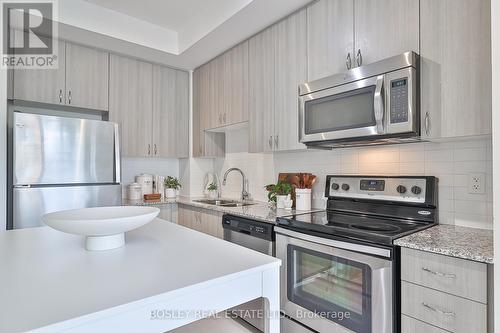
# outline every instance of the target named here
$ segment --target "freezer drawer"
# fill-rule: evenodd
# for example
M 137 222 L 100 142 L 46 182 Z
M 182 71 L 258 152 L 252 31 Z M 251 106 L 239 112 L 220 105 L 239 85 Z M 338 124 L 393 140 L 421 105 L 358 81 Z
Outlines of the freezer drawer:
M 63 210 L 104 206 L 116 206 L 121 204 L 121 185 L 101 185 L 99 186 L 57 187 L 35 188 L 14 188 L 13 193 L 13 225 L 14 229 L 42 226 L 41 218 L 43 214 Z
M 13 185 L 79 184 L 114 183 L 119 183 L 119 151 L 117 125 L 111 122 L 73 118 L 69 118 L 14 112 L 13 127 Z

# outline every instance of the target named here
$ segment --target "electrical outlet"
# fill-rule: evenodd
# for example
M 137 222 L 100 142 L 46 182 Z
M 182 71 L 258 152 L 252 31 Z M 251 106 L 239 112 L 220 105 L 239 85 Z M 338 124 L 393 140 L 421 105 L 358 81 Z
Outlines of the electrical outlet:
M 484 194 L 485 192 L 485 174 L 483 173 L 472 173 L 474 174 L 469 174 L 469 193 L 472 194 Z

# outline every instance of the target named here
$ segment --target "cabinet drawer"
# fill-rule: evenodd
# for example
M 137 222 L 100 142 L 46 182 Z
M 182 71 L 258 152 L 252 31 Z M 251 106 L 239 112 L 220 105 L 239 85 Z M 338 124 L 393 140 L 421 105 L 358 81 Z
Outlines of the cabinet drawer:
M 487 305 L 427 288 L 403 281 L 401 287 L 401 313 L 446 330 L 453 332 L 463 333 L 478 332 L 487 332 Z
M 401 317 L 401 333 L 424 333 L 422 332 L 429 333 L 447 333 L 449 332 L 436 327 L 410 317 L 403 315 Z
M 487 265 L 480 263 L 411 249 L 405 248 L 401 248 L 401 279 L 410 282 L 442 291 L 487 304 Z

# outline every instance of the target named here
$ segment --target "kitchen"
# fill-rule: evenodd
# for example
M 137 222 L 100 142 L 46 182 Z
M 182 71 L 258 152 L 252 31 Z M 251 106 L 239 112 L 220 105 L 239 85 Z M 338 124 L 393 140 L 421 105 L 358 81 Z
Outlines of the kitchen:
M 492 62 L 495 58 L 494 1 L 371 0 L 278 1 L 272 5 L 259 0 L 227 2 L 222 12 L 193 0 L 192 5 L 176 6 L 177 14 L 167 13 L 172 8 L 151 0 L 143 10 L 131 2 L 73 0 L 59 4 L 58 70 L 13 69 L 5 72 L 5 126 L 9 131 L 5 144 L 5 204 L 6 228 L 21 232 L 42 224 L 42 214 L 87 207 L 124 205 L 159 209 L 158 218 L 216 238 L 247 247 L 281 259 L 279 285 L 282 332 L 494 332 L 493 243 L 494 236 L 495 114 Z M 177 330 L 266 331 L 277 321 L 236 317 L 199 320 Z M 197 18 L 205 30 L 176 41 L 167 26 L 186 24 Z M 41 150 L 33 133 L 62 133 L 57 126 L 82 130 L 72 138 L 47 135 Z M 145 230 L 162 229 L 155 222 L 127 233 L 124 249 L 132 248 Z M 331 285 L 323 286 L 309 282 L 314 275 L 294 281 L 318 264 Z M 328 317 L 340 308 L 354 315 L 350 320 Z M 267 308 L 260 297 L 245 308 Z M 117 124 L 118 130 L 91 130 L 95 127 Z M 354 287 L 336 284 L 332 279 L 348 280 Z M 74 164 L 65 167 L 63 155 L 71 157 Z M 40 168 L 38 154 L 50 163 Z M 86 20 L 78 20 L 79 13 L 91 13 Z M 65 120 L 63 125 L 49 125 L 56 119 Z M 156 194 L 153 200 L 144 200 L 143 195 Z M 343 224 L 344 215 L 357 218 Z M 163 331 L 146 325 L 144 331 Z M 313 318 L 301 318 L 297 313 L 310 314 Z M 291 251 L 296 246 L 310 252 Z M 381 271 L 390 278 L 377 279 Z M 305 187 L 304 178 L 315 178 Z M 31 117 L 19 126 L 21 117 Z

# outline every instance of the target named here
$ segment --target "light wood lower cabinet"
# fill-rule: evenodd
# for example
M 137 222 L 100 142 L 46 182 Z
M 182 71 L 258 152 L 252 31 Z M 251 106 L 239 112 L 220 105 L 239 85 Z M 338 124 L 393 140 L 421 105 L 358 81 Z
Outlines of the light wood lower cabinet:
M 220 212 L 179 204 L 178 207 L 178 224 L 187 227 L 210 235 L 218 238 L 223 239 L 222 216 L 223 214 Z
M 178 219 L 178 211 L 177 204 L 173 203 L 174 204 L 166 204 L 159 206 L 160 212 L 158 218 L 162 219 L 169 222 L 176 223 L 177 223 Z
M 405 248 L 401 248 L 401 297 L 402 333 L 431 332 L 449 332 L 466 333 L 473 332 L 484 333 L 488 332 L 490 304 L 488 292 L 488 268 L 486 264 Z

